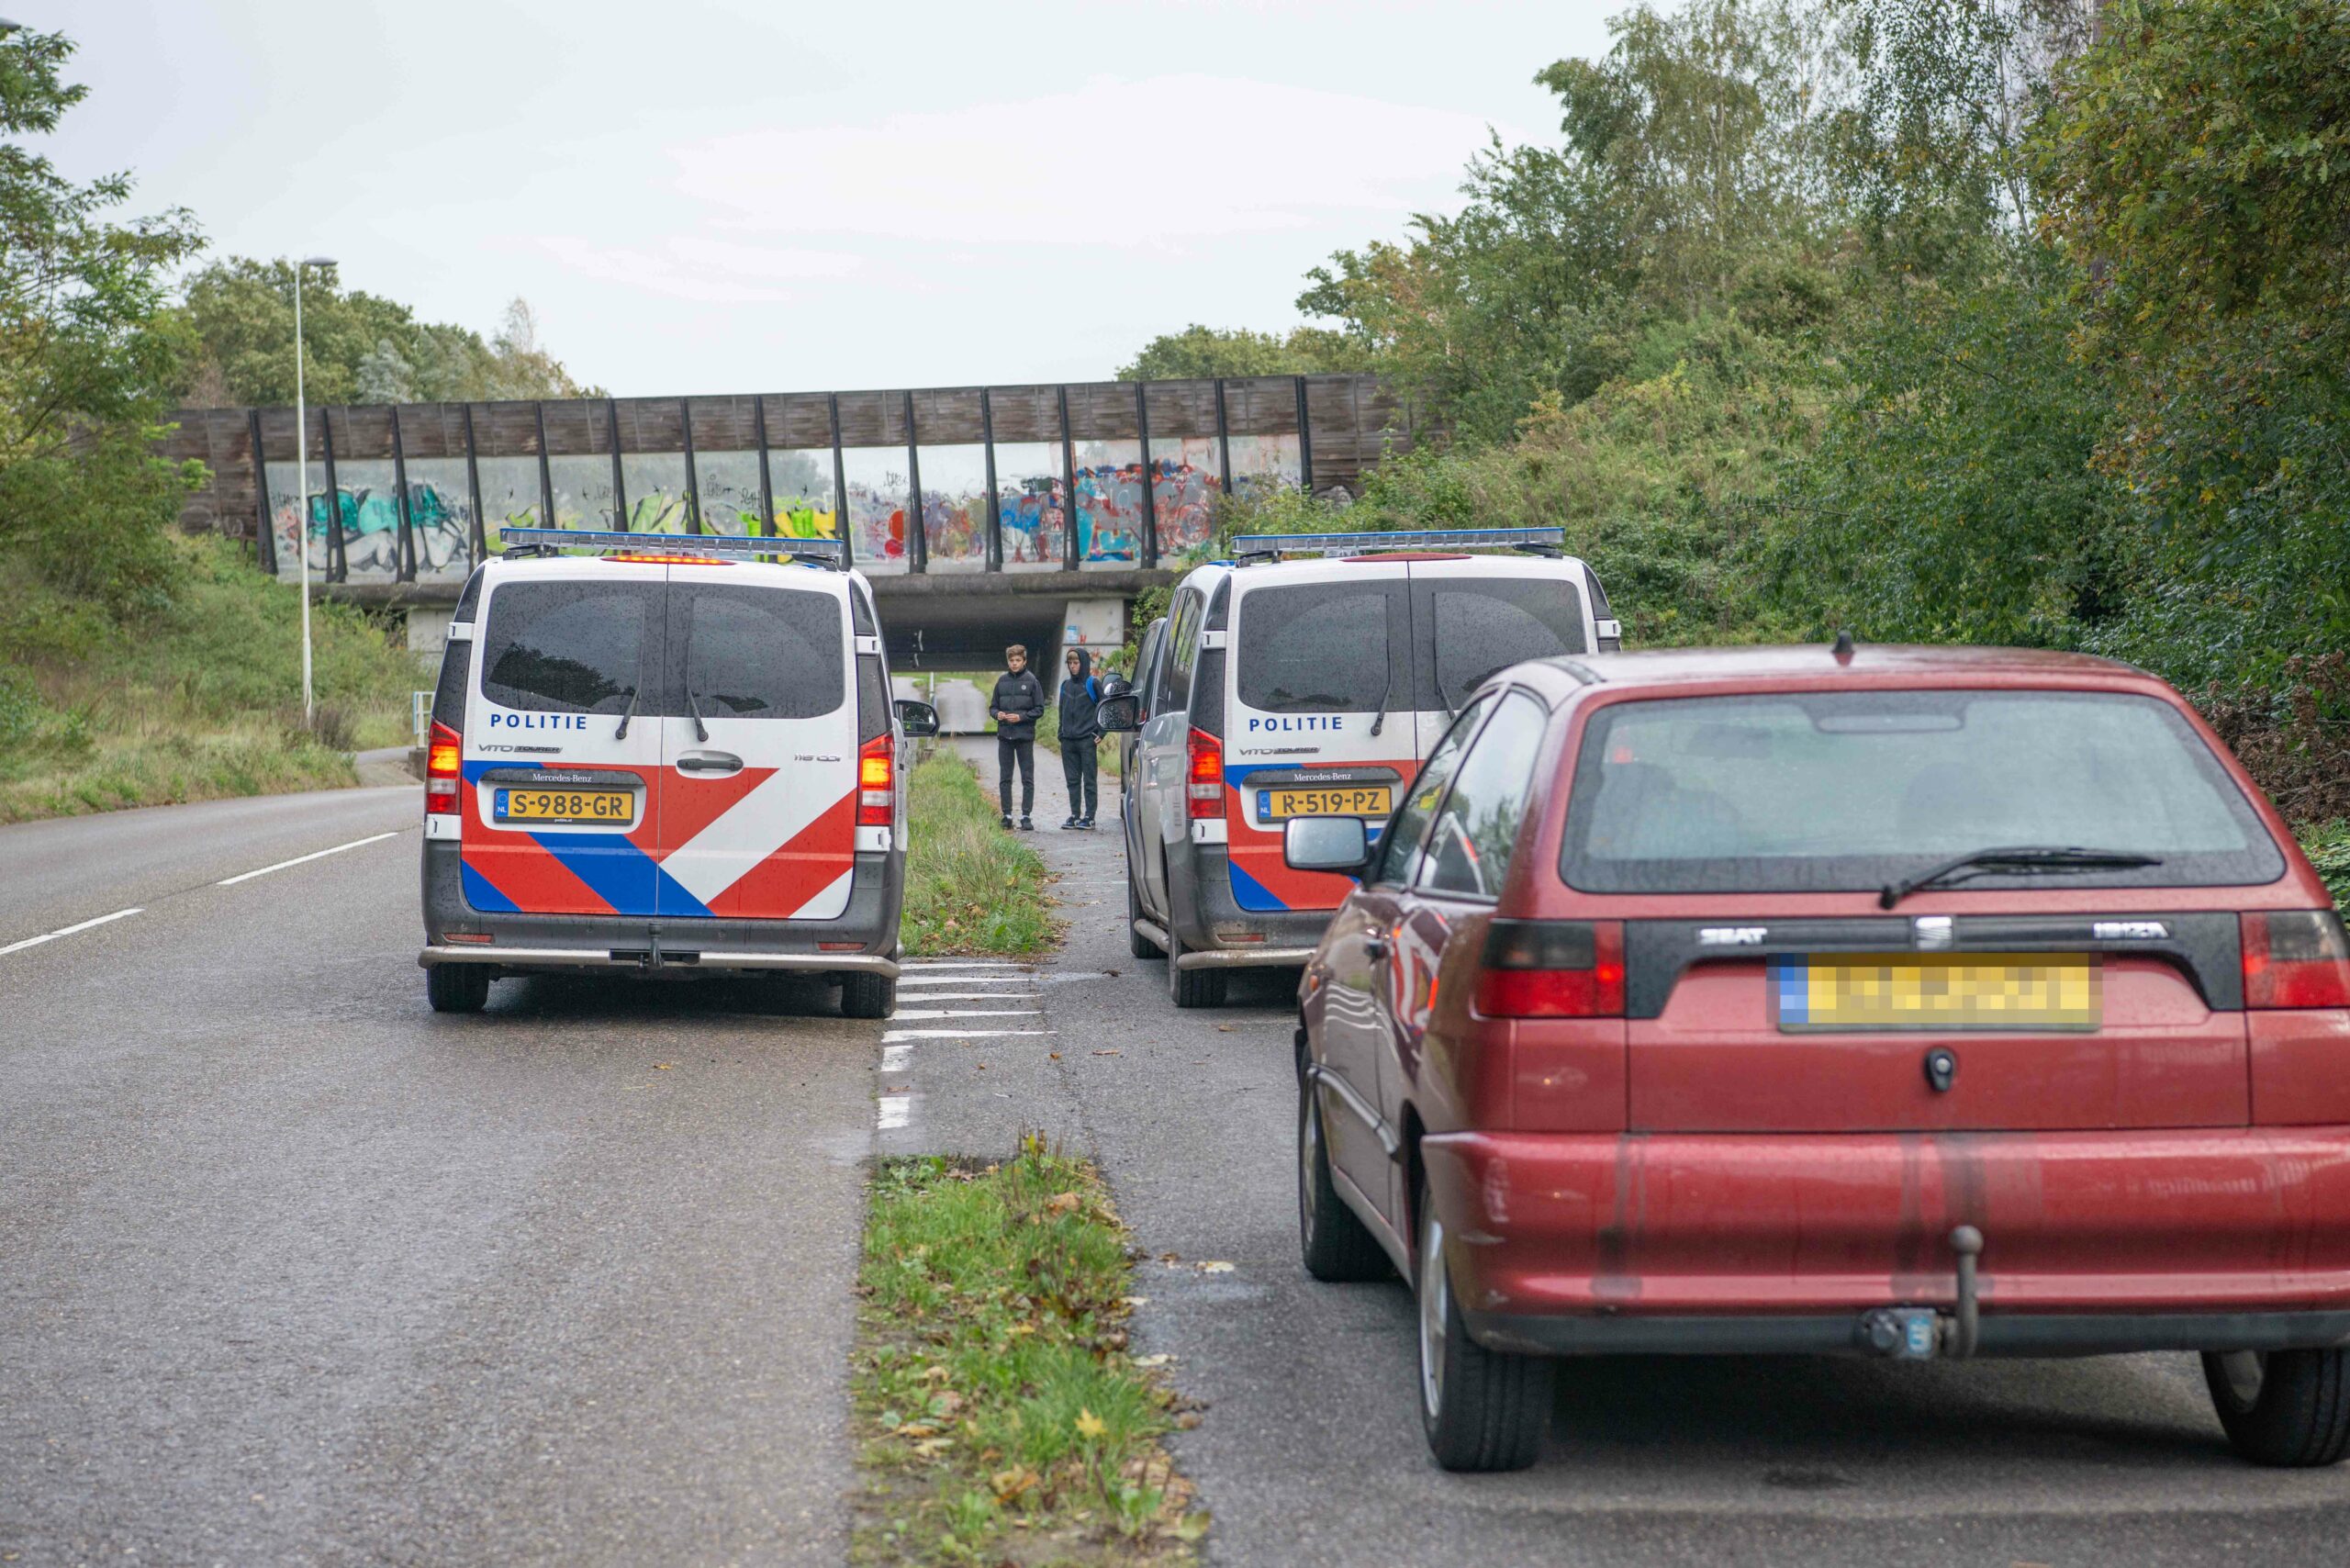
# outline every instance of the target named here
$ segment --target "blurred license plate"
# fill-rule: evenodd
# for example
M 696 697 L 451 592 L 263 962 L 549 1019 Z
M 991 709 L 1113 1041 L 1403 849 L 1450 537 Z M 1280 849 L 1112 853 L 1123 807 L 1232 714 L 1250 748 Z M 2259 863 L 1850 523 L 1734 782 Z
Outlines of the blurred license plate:
M 1267 790 L 1260 791 L 1260 814 L 1269 819 L 1300 816 L 1350 815 L 1384 817 L 1392 809 L 1392 796 L 1389 785 Z
M 2095 1031 L 2101 1023 L 2101 973 L 2094 955 L 2029 953 L 1969 953 L 1941 956 L 1886 954 L 1789 956 L 1770 960 L 1769 983 L 1774 1021 L 1782 1031 L 1987 1030 Z
M 494 815 L 498 822 L 541 822 L 556 824 L 625 823 L 632 817 L 632 791 L 503 788 L 495 790 Z

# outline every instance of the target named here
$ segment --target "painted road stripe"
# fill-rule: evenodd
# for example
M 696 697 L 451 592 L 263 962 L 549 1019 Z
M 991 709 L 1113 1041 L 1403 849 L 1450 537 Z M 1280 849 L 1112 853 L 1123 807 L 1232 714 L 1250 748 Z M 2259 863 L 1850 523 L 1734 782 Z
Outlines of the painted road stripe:
M 923 1020 L 964 1017 L 1035 1017 L 1042 1015 L 1040 1009 L 997 1009 L 977 1010 L 957 1009 L 912 1009 L 899 1008 L 892 1014 L 895 1019 Z
M 1030 971 L 996 972 L 959 970 L 922 971 L 901 969 L 899 979 L 901 984 L 924 985 L 971 984 L 1003 985 L 1028 983 L 1039 978 Z
M 1038 993 L 1033 991 L 901 991 L 901 997 L 906 1002 L 923 1002 L 952 1000 L 1030 1001 L 1038 1000 Z
M 901 1129 L 909 1125 L 912 1095 L 908 1093 L 895 1094 L 885 1094 L 879 1099 L 877 1119 L 877 1129 L 882 1131 Z
M 1056 1031 L 1033 1029 L 996 1029 L 968 1030 L 930 1028 L 885 1031 L 883 1037 L 884 1046 L 907 1040 L 940 1038 L 950 1039 L 974 1039 L 1015 1036 L 1037 1036 L 1052 1035 Z
M 918 959 L 901 961 L 901 972 L 927 972 L 952 969 L 979 969 L 1032 970 L 1034 966 L 1008 960 Z
M 13 953 L 59 938 L 92 929 L 118 920 L 143 913 L 142 908 L 128 908 L 0 947 L 0 956 Z
M 393 830 L 315 852 L 221 879 L 215 885 L 224 887 L 233 885 L 286 868 L 345 851 L 397 836 L 400 830 Z
M 884 1046 L 878 1070 L 883 1073 L 896 1073 L 910 1070 L 912 1048 L 912 1044 L 901 1044 Z

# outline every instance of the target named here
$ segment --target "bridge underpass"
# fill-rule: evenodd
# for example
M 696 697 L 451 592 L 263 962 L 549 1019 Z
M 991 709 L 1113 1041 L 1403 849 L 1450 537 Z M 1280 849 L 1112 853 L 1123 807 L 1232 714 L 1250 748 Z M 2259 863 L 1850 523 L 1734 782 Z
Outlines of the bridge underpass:
M 871 577 L 894 662 L 901 667 L 991 666 L 1006 642 L 1057 645 L 1074 622 L 1088 643 L 1106 610 L 1173 576 L 1168 566 L 1210 536 L 1220 500 L 1285 487 L 1351 495 L 1368 466 L 1423 435 L 1401 390 L 1371 375 L 1320 375 L 641 398 L 381 405 L 309 409 L 298 437 L 290 408 L 181 409 L 158 453 L 205 463 L 210 479 L 183 505 L 182 526 L 244 541 L 258 569 L 294 581 L 307 554 L 314 592 L 407 611 L 414 645 L 431 648 L 464 578 L 510 525 L 843 540 L 852 564 Z

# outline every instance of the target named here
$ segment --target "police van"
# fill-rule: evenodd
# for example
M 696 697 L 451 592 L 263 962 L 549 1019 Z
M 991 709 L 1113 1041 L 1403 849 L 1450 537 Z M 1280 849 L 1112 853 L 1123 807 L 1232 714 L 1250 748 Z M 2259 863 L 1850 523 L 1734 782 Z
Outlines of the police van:
M 1563 554 L 1561 530 L 1526 528 L 1243 536 L 1233 558 L 1194 568 L 1171 597 L 1166 632 L 1137 669 L 1135 689 L 1102 704 L 1104 731 L 1138 733 L 1133 758 L 1123 778 L 1129 921 L 1136 957 L 1168 957 L 1170 994 L 1179 1008 L 1221 1004 L 1231 968 L 1303 966 L 1351 882 L 1344 876 L 1289 869 L 1282 858 L 1283 823 L 1300 816 L 1350 815 L 1382 823 L 1461 702 L 1493 672 L 1524 659 L 1616 649 L 1621 636 L 1597 577 L 1583 561 Z
M 847 1016 L 882 1018 L 894 1009 L 906 830 L 901 739 L 937 731 L 928 704 L 893 700 L 869 585 L 841 566 L 834 542 L 514 528 L 463 588 L 436 687 L 428 752 L 422 893 L 428 1000 L 438 1012 L 479 1011 L 498 976 L 592 970 L 684 973 L 814 972 L 838 981 Z

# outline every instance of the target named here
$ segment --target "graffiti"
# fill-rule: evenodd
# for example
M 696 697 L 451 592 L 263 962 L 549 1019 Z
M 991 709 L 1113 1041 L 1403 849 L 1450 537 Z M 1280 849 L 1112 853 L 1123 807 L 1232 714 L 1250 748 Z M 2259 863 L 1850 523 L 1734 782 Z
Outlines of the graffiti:
M 1061 562 L 1065 521 L 1060 482 L 1045 476 L 1024 480 L 1021 491 L 1001 496 L 998 509 L 1003 559 L 1007 565 L 1031 563 L 1058 565 Z
M 985 555 L 983 532 L 985 508 L 984 498 L 974 496 L 951 496 L 924 491 L 923 511 L 925 549 L 930 556 L 943 560 L 980 560 Z
M 299 505 L 292 496 L 278 498 L 273 518 L 281 564 L 298 564 L 295 552 L 307 544 L 312 571 L 326 571 L 331 565 L 328 526 L 340 517 L 344 563 L 350 572 L 397 575 L 399 568 L 399 510 L 397 493 L 363 486 L 344 486 L 331 494 L 320 492 L 310 495 L 308 529 L 299 527 Z M 431 483 L 410 483 L 408 504 L 419 576 L 465 571 L 470 566 L 468 541 L 470 508 L 463 499 L 452 499 Z
M 1079 553 L 1083 561 L 1135 561 L 1145 523 L 1142 490 L 1145 474 L 1141 463 L 1079 469 L 1077 476 Z M 1167 556 L 1207 542 L 1213 532 L 1213 505 L 1219 487 L 1215 475 L 1189 464 L 1162 459 L 1152 464 L 1152 501 L 1160 554 Z
M 902 488 L 893 486 L 883 489 L 852 480 L 848 487 L 848 512 L 857 560 L 870 564 L 907 561 L 905 497 Z

